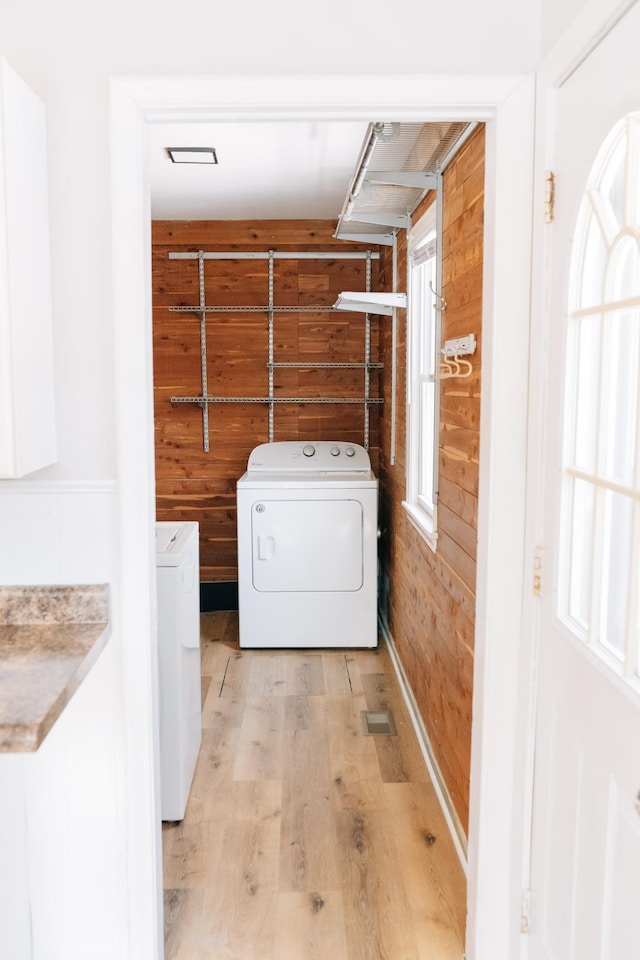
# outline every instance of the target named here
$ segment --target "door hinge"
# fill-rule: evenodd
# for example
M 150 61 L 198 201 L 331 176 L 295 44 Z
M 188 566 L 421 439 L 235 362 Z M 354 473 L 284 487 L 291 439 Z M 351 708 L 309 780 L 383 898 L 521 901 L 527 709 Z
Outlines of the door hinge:
M 537 597 L 542 596 L 542 557 L 541 552 L 537 551 L 534 555 L 533 566 L 533 595 Z
M 530 931 L 530 920 L 531 898 L 531 893 L 530 889 L 523 889 L 521 901 L 521 915 L 520 932 L 527 935 Z
M 555 176 L 553 172 L 547 170 L 545 177 L 544 212 L 545 223 L 552 223 L 554 219 L 555 193 Z

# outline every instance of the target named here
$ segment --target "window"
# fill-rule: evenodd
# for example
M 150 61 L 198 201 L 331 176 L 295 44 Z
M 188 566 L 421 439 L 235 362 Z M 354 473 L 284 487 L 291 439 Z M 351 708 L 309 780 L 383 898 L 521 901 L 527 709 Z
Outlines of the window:
M 436 206 L 435 202 L 412 229 L 409 238 L 409 296 L 407 320 L 408 352 L 408 441 L 407 498 L 404 504 L 414 525 L 435 549 L 436 539 L 436 517 L 438 446 L 439 442 L 438 419 L 439 388 L 436 377 L 439 328 L 438 316 L 434 307 L 434 290 L 438 289 L 438 268 Z
M 559 615 L 572 632 L 634 684 L 640 673 L 640 372 L 640 113 L 634 113 L 621 120 L 609 134 L 594 164 L 579 211 L 570 272 L 562 492 Z

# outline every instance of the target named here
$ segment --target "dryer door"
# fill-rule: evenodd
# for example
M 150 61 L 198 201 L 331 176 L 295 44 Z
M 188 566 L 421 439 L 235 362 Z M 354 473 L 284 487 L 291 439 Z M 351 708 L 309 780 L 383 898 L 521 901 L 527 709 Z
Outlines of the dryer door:
M 264 592 L 353 592 L 361 589 L 363 584 L 363 505 L 357 500 L 320 500 L 261 501 L 254 503 L 252 509 L 252 572 L 254 589 Z

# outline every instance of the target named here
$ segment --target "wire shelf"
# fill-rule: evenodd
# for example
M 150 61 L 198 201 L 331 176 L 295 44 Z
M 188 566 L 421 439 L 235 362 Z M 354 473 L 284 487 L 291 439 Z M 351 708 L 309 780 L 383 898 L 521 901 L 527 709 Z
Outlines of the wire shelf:
M 293 404 L 299 403 L 308 404 L 383 404 L 383 398 L 370 398 L 360 397 L 354 398 L 334 397 L 246 397 L 195 396 L 191 397 L 170 397 L 171 404 L 184 403 L 196 404 L 202 406 L 214 403 L 245 403 L 268 404 L 286 403 Z

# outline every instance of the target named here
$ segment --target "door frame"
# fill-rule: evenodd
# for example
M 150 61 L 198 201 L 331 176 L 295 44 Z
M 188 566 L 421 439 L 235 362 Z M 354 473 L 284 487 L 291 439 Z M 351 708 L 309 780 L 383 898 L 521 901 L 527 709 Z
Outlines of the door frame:
M 156 662 L 155 537 L 150 216 L 146 124 L 177 120 L 369 119 L 379 117 L 402 121 L 477 120 L 486 123 L 485 240 L 483 312 L 483 388 L 481 419 L 477 608 L 468 869 L 467 957 L 471 960 L 493 960 L 499 956 L 513 956 L 514 905 L 518 905 L 522 872 L 523 798 L 513 785 L 522 781 L 529 715 L 519 695 L 522 676 L 519 637 L 523 636 L 529 351 L 534 107 L 533 76 L 326 76 L 131 77 L 111 80 L 111 131 L 115 366 L 120 548 L 117 614 L 123 638 L 122 661 L 126 740 L 129 928 L 133 954 L 140 960 L 162 957 L 161 833 L 157 792 L 158 744 Z

